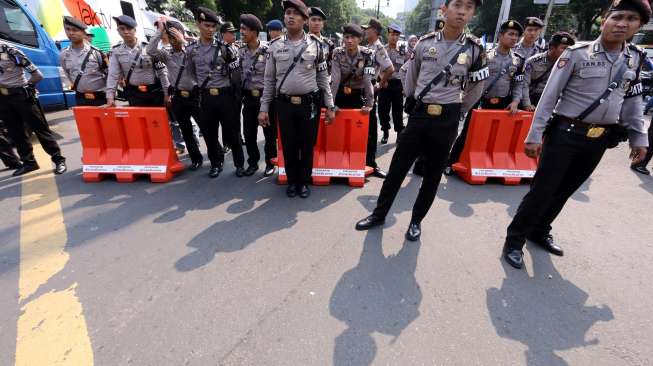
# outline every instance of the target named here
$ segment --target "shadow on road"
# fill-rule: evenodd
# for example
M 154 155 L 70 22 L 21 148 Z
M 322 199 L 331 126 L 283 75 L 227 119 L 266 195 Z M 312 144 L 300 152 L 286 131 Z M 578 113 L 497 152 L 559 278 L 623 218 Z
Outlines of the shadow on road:
M 632 173 L 637 175 L 637 176 L 642 182 L 640 186 L 641 187 L 646 191 L 651 194 L 653 194 L 653 176 L 648 176 L 637 173 Z
M 517 271 L 501 260 L 506 276 L 500 288 L 491 288 L 487 290 L 487 306 L 492 322 L 499 336 L 520 342 L 528 347 L 525 353 L 526 364 L 530 366 L 566 366 L 570 364 L 555 352 L 599 344 L 598 338 L 586 339 L 586 333 L 599 321 L 606 322 L 615 319 L 609 306 L 589 306 L 585 304 L 589 294 L 571 282 L 563 278 L 553 265 L 550 255 L 537 247 L 529 250 L 533 260 L 533 276 L 529 277 L 527 271 Z M 516 360 L 514 364 L 523 364 Z

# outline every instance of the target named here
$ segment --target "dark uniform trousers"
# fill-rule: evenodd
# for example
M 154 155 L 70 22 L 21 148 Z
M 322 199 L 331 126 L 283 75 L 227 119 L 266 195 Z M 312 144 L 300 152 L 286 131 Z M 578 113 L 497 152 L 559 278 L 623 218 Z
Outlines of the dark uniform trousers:
M 599 163 L 607 147 L 607 132 L 602 137 L 591 139 L 580 133 L 563 129 L 557 126 L 555 117 L 548 128 L 544 140 L 542 153 L 540 157 L 539 164 L 529 191 L 523 199 L 512 221 L 507 230 L 506 245 L 512 249 L 522 249 L 526 238 L 539 239 L 550 233 L 552 223 L 561 211 L 569 197 L 586 181 Z
M 378 99 L 378 93 L 375 92 L 374 98 L 374 102 L 372 108 L 370 112 L 369 121 L 369 127 L 367 148 L 366 159 L 366 165 L 373 168 L 377 168 L 376 158 L 378 133 L 377 103 Z
M 650 123 L 648 131 L 648 136 L 649 146 L 646 153 L 645 157 L 642 162 L 638 164 L 640 166 L 647 167 L 653 157 L 653 123 Z
M 509 106 L 512 101 L 512 97 L 510 95 L 502 98 L 498 98 L 499 102 L 494 104 L 490 103 L 490 98 L 483 98 L 474 106 L 470 110 L 465 119 L 462 130 L 456 139 L 451 151 L 447 165 L 450 166 L 457 163 L 464 148 L 472 115 L 472 110 L 477 108 L 493 110 L 502 110 Z
M 316 121 L 314 113 L 319 113 L 318 109 L 317 96 L 313 102 L 305 101 L 301 104 L 293 104 L 282 96 L 275 100 L 275 105 L 278 121 L 284 161 L 289 186 L 293 184 L 297 185 L 310 184 L 313 164 L 313 148 L 317 139 L 318 125 Z M 307 94 L 304 98 L 311 99 L 311 94 Z
M 426 114 L 423 108 L 410 116 L 406 127 L 399 136 L 397 146 L 386 178 L 381 189 L 377 204 L 373 214 L 379 217 L 386 217 L 406 175 L 416 159 L 421 156 L 425 157 L 422 183 L 413 208 L 411 223 L 420 223 L 427 213 L 434 201 L 451 146 L 456 136 L 460 113 L 461 104 L 443 105 L 442 115 L 438 116 L 430 116 Z
M 256 166 L 260 159 L 260 154 L 257 142 L 258 131 L 259 125 L 258 120 L 258 116 L 260 108 L 260 97 L 253 97 L 250 90 L 244 90 L 243 103 L 243 122 L 245 143 L 248 155 L 248 164 L 251 166 Z M 271 160 L 277 157 L 277 151 L 276 138 L 277 136 L 276 121 L 273 117 L 275 113 L 270 113 L 270 126 L 263 127 L 264 139 L 265 137 L 264 151 L 266 164 L 271 164 Z
M 200 107 L 200 128 L 204 137 L 212 167 L 222 166 L 224 163 L 224 151 L 222 146 L 219 141 L 219 127 L 222 126 L 223 136 L 223 141 L 231 147 L 235 167 L 244 167 L 244 156 L 241 144 L 239 143 L 238 124 L 239 119 L 236 116 L 236 112 L 237 104 L 235 98 L 233 89 L 231 87 L 219 88 L 218 95 L 211 95 L 208 89 L 202 89 Z
M 147 91 L 142 91 L 137 88 L 139 87 L 130 85 L 125 87 L 125 95 L 130 107 L 160 107 L 164 106 L 164 94 L 160 84 L 147 85 Z
M 171 110 L 179 125 L 190 158 L 193 163 L 201 163 L 203 159 L 193 132 L 191 117 L 199 123 L 199 90 L 196 89 L 192 91 L 176 91 L 172 97 Z
M 27 165 L 36 165 L 37 163 L 33 154 L 33 149 L 25 129 L 27 127 L 31 129 L 37 137 L 43 149 L 51 156 L 51 160 L 56 163 L 66 160 L 61 154 L 60 148 L 55 139 L 54 135 L 50 129 L 38 104 L 30 98 L 25 90 L 8 96 L 0 96 L 0 120 L 3 120 L 8 131 L 10 138 L 14 144 L 23 163 Z
M 537 107 L 538 104 L 540 99 L 541 99 L 542 94 L 536 93 L 531 93 L 530 96 L 531 105 L 535 107 Z
M 107 104 L 106 94 L 103 92 L 98 92 L 86 93 L 76 92 L 75 98 L 77 106 L 96 106 L 94 107 L 102 106 Z
M 342 109 L 359 109 L 363 107 L 364 103 L 363 90 L 361 89 L 351 89 L 351 94 L 345 94 L 342 86 L 338 91 L 335 97 L 335 106 Z
M 382 130 L 387 132 L 390 128 L 390 115 L 392 112 L 392 120 L 395 132 L 399 133 L 404 129 L 403 116 L 403 87 L 399 79 L 391 79 L 389 81 L 388 88 L 382 89 L 380 90 L 378 100 L 378 111 Z
M 16 168 L 20 165 L 20 161 L 18 157 L 14 152 L 13 147 L 11 143 L 6 136 L 6 131 L 2 120 L 0 120 L 0 158 L 6 167 L 11 168 Z

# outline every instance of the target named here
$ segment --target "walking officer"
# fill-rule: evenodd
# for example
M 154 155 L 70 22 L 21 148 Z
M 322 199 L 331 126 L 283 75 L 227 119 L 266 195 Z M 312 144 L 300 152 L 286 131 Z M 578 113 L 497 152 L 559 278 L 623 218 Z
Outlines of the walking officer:
M 332 40 L 327 37 L 323 36 L 321 32 L 324 28 L 327 18 L 325 13 L 318 7 L 309 7 L 309 19 L 308 24 L 309 32 L 319 38 L 323 43 L 323 48 L 324 56 L 327 61 L 329 76 L 331 73 L 332 65 L 333 52 L 335 48 L 335 44 Z
M 50 156 L 55 165 L 54 174 L 63 174 L 67 169 L 64 158 L 52 132 L 49 127 L 38 102 L 35 84 L 43 79 L 43 75 L 31 61 L 18 49 L 0 40 L 0 120 L 4 121 L 10 138 L 15 146 L 22 163 L 13 173 L 15 177 L 39 169 L 39 165 L 34 157 L 32 145 L 26 132 L 26 127 L 30 128 L 37 137 L 42 147 Z M 30 76 L 29 81 L 25 76 L 25 70 Z
M 526 86 L 522 91 L 527 94 L 522 96 L 522 105 L 529 110 L 535 110 L 551 72 L 561 54 L 570 46 L 575 44 L 573 37 L 568 32 L 557 32 L 552 36 L 548 46 L 548 51 L 537 54 L 526 60 L 524 71 L 524 83 Z M 530 106 L 534 108 L 527 108 Z
M 372 80 L 375 76 L 374 62 L 373 57 L 373 51 L 368 48 L 359 45 L 363 36 L 363 30 L 359 25 L 353 24 L 349 24 L 343 27 L 343 40 L 344 46 L 335 49 L 333 55 L 333 60 L 331 92 L 335 97 L 335 104 L 337 108 L 348 109 L 361 109 L 364 113 L 369 113 L 373 105 L 374 95 Z
M 123 81 L 125 94 L 130 106 L 153 107 L 162 106 L 169 101 L 168 90 L 170 85 L 165 64 L 159 60 L 155 60 L 146 53 L 145 47 L 148 43 L 139 41 L 136 35 L 137 22 L 127 14 L 112 18 L 116 21 L 118 33 L 124 41 L 112 48 L 109 61 L 109 68 L 106 91 L 107 95 L 107 105 L 115 107 L 115 96 L 118 83 Z
M 188 55 L 187 67 L 199 86 L 200 98 L 200 124 L 206 143 L 211 166 L 208 177 L 215 178 L 222 172 L 224 163 L 224 151 L 218 139 L 218 127 L 222 126 L 224 142 L 231 147 L 237 177 L 244 177 L 244 157 L 242 147 L 239 141 L 238 117 L 236 115 L 240 97 L 241 70 L 237 52 L 225 42 L 214 38 L 219 20 L 218 14 L 209 9 L 199 6 L 196 20 L 200 34 L 199 41 L 189 46 L 186 51 Z
M 375 100 L 370 114 L 369 123 L 369 132 L 367 148 L 366 165 L 373 168 L 373 175 L 384 180 L 386 173 L 377 166 L 376 157 L 378 138 L 378 123 L 376 106 L 379 89 L 388 88 L 388 82 L 394 72 L 393 64 L 389 57 L 387 52 L 380 40 L 380 35 L 384 29 L 382 25 L 376 18 L 371 18 L 367 25 L 363 26 L 368 46 L 374 53 L 376 74 L 373 80 L 375 84 Z
M 13 147 L 11 143 L 7 137 L 7 132 L 4 126 L 4 123 L 0 119 L 0 159 L 6 167 L 6 168 L 10 169 L 15 170 L 21 167 L 22 165 L 19 158 L 14 151 Z
M 527 17 L 524 25 L 523 38 L 518 42 L 514 48 L 514 52 L 520 55 L 525 60 L 539 53 L 547 51 L 538 45 L 538 40 L 540 37 L 544 27 L 544 22 L 540 19 L 536 17 Z M 521 106 L 528 111 L 533 111 L 535 110 L 534 106 L 526 104 L 527 100 L 526 99 L 528 94 L 526 88 L 527 86 L 524 82 L 523 86 Z
M 181 23 L 162 17 L 158 22 L 158 31 L 151 39 L 146 48 L 146 52 L 152 59 L 159 60 L 165 64 L 171 84 L 168 90 L 171 99 L 170 108 L 177 121 L 191 161 L 190 170 L 194 171 L 199 169 L 204 161 L 193 131 L 191 117 L 199 122 L 199 94 L 197 84 L 187 68 L 188 56 L 185 47 L 184 29 Z M 161 40 L 165 33 L 168 37 L 171 47 L 160 47 Z
M 303 28 L 309 18 L 308 7 L 300 0 L 284 0 L 282 4 L 284 9 L 284 20 L 287 30 L 287 34 L 271 42 L 268 51 L 264 82 L 264 89 L 259 116 L 259 123 L 264 127 L 270 124 L 269 108 L 272 103 L 276 104 L 281 140 L 283 147 L 283 155 L 288 182 L 286 193 L 288 197 L 300 196 L 305 199 L 311 195 L 308 186 L 311 180 L 313 160 L 313 147 L 316 141 L 318 127 L 315 116 L 319 111 L 319 101 L 322 99 L 327 108 L 326 115 L 326 124 L 330 123 L 335 118 L 335 109 L 329 83 L 327 65 L 322 48 L 322 43 L 316 36 L 304 33 Z
M 523 28 L 517 21 L 509 20 L 500 25 L 498 45 L 487 53 L 487 64 L 490 75 L 486 84 L 483 95 L 478 105 L 482 109 L 502 109 L 509 110 L 513 115 L 517 112 L 521 98 L 522 86 L 524 79 L 524 59 L 512 49 L 522 34 Z M 451 166 L 458 161 L 464 147 L 472 115 L 471 110 L 466 116 L 463 127 L 452 148 L 445 172 L 446 176 L 453 174 Z
M 481 0 L 446 0 L 442 9 L 447 21 L 442 31 L 437 31 L 422 37 L 416 46 L 413 60 L 409 63 L 406 80 L 407 108 L 411 111 L 406 128 L 399 136 L 396 150 L 393 156 L 387 178 L 383 183 L 376 207 L 371 215 L 356 224 L 356 230 L 366 230 L 383 224 L 406 175 L 418 156 L 425 156 L 423 179 L 417 199 L 414 205 L 411 221 L 405 239 L 412 241 L 418 240 L 421 235 L 421 222 L 426 215 L 434 200 L 452 143 L 455 138 L 461 113 L 468 111 L 481 95 L 484 81 L 489 75 L 485 62 L 485 52 L 480 40 L 465 32 L 465 27 L 481 4 Z
M 245 171 L 245 176 L 252 176 L 258 169 L 258 163 L 260 159 L 260 154 L 257 142 L 258 131 L 259 127 L 258 118 L 264 86 L 264 78 L 268 45 L 258 39 L 258 33 L 263 27 L 259 18 L 252 14 L 242 14 L 240 18 L 240 29 L 243 45 L 238 49 L 241 66 L 243 71 L 242 84 L 243 119 L 245 142 L 248 155 L 248 167 Z M 272 160 L 277 157 L 277 150 L 276 139 L 277 135 L 276 122 L 272 118 L 270 125 L 263 127 L 265 142 L 264 149 L 266 166 L 264 176 L 271 176 L 275 170 Z
M 563 53 L 556 63 L 539 103 L 526 141 L 525 150 L 527 155 L 534 158 L 539 157 L 539 165 L 529 191 L 523 199 L 507 231 L 502 257 L 515 269 L 523 266 L 523 247 L 527 239 L 555 255 L 562 256 L 564 251 L 552 238 L 551 225 L 563 208 L 569 197 L 580 187 L 596 168 L 607 148 L 616 147 L 620 141 L 629 140 L 632 151 L 630 155 L 634 164 L 640 162 L 646 153 L 648 143 L 641 103 L 642 86 L 639 77 L 646 53 L 628 42 L 643 25 L 648 23 L 651 15 L 651 8 L 648 0 L 615 0 L 609 7 L 601 24 L 601 34 L 595 41 L 570 47 Z
M 106 55 L 87 41 L 86 24 L 79 20 L 70 16 L 64 16 L 64 29 L 71 45 L 61 52 L 59 58 L 60 64 L 66 75 L 71 82 L 71 90 L 75 91 L 76 104 L 79 106 L 101 106 L 107 103 L 106 95 L 105 91 L 108 65 L 108 59 Z
M 379 91 L 378 110 L 380 120 L 381 128 L 383 132 L 381 143 L 384 144 L 388 142 L 390 123 L 390 114 L 392 111 L 392 120 L 395 132 L 399 135 L 404 128 L 403 117 L 403 88 L 400 76 L 400 68 L 409 60 L 410 56 L 405 42 L 399 42 L 399 38 L 402 33 L 401 27 L 393 23 L 388 28 L 388 44 L 385 48 L 389 58 L 393 65 L 394 71 L 388 82 L 387 88 L 383 88 Z

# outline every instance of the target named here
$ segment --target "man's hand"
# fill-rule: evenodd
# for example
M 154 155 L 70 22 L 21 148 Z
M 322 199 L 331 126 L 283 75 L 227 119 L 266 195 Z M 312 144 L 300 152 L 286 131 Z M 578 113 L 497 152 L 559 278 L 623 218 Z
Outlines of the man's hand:
M 116 105 L 114 99 L 107 99 L 107 104 L 103 105 L 102 108 L 104 108 L 115 107 Z
M 533 158 L 537 158 L 540 156 L 542 149 L 542 144 L 536 143 L 526 143 L 525 146 L 525 154 L 529 157 Z
M 630 154 L 630 158 L 632 161 L 631 165 L 636 165 L 642 162 L 647 152 L 647 148 L 643 147 L 633 147 Z
M 167 17 L 163 16 L 162 16 L 160 17 L 159 17 L 157 25 L 158 26 L 158 30 L 162 32 L 165 31 L 165 24 L 167 21 Z
M 365 114 L 369 114 L 371 112 L 372 108 L 372 107 L 367 106 L 364 106 L 361 108 L 361 112 Z
M 170 28 L 169 30 L 169 34 L 177 40 L 180 44 L 184 44 L 185 42 L 185 38 L 183 34 L 178 29 L 174 28 Z
M 379 84 L 380 84 L 380 88 L 385 89 L 387 88 L 389 83 L 387 79 L 382 79 Z
M 333 110 L 328 109 L 327 108 L 325 117 L 325 122 L 328 126 L 329 125 L 335 120 L 335 110 Z
M 169 107 L 171 106 L 172 96 L 168 95 L 166 96 L 164 96 L 164 101 L 165 105 Z
M 265 127 L 271 126 L 270 125 L 269 115 L 268 112 L 263 112 L 261 111 L 258 116 L 258 121 L 260 126 Z
M 536 110 L 535 106 L 531 105 L 524 107 L 524 110 L 530 112 L 534 112 Z
M 509 110 L 511 116 L 516 114 L 518 112 L 519 108 L 519 101 L 513 101 L 509 106 L 505 108 L 505 110 Z

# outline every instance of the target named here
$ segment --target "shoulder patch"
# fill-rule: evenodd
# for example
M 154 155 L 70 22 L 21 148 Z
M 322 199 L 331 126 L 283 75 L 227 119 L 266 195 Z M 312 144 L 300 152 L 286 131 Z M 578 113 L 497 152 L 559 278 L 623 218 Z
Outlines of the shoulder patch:
M 427 34 L 426 34 L 419 38 L 420 41 L 423 40 L 429 39 L 435 37 L 436 33 L 437 32 L 431 32 Z
M 482 46 L 482 44 L 481 40 L 477 37 L 473 35 L 468 33 L 467 35 L 466 33 L 466 38 L 473 43 L 479 46 Z
M 119 43 L 111 47 L 113 49 L 120 47 L 122 44 L 122 42 Z
M 568 47 L 567 50 L 572 51 L 589 47 L 591 43 L 589 42 L 585 43 L 577 43 L 572 46 Z
M 369 54 L 368 55 L 373 53 L 374 51 L 372 49 L 365 47 L 361 47 L 361 53 L 365 54 Z M 344 52 L 344 47 L 343 50 Z

